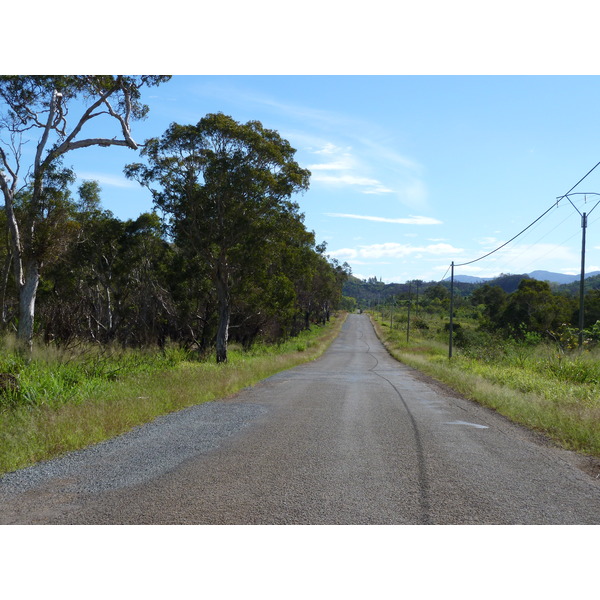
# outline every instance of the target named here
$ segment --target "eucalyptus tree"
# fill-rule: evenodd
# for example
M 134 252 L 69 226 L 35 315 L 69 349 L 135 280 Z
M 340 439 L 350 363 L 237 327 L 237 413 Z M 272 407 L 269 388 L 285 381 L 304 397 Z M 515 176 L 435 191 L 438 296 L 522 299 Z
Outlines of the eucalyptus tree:
M 195 125 L 172 124 L 160 139 L 147 140 L 142 155 L 148 159 L 148 166 L 140 163 L 128 165 L 125 173 L 151 189 L 155 204 L 168 215 L 171 233 L 178 244 L 187 248 L 192 255 L 200 258 L 208 267 L 218 300 L 218 326 L 216 336 L 217 362 L 226 362 L 232 303 L 232 291 L 237 283 L 255 272 L 268 257 L 269 245 L 285 236 L 286 217 L 302 218 L 297 204 L 290 199 L 293 193 L 308 189 L 310 172 L 301 168 L 294 159 L 295 149 L 275 131 L 264 128 L 260 122 L 252 121 L 242 124 L 223 113 L 207 115 Z
M 63 170 L 60 164 L 64 156 L 75 150 L 93 146 L 124 146 L 135 150 L 139 147 L 132 137 L 131 122 L 147 115 L 148 107 L 140 101 L 142 87 L 157 85 L 169 78 L 162 76 L 0 76 L 0 187 L 3 194 L 12 247 L 14 276 L 19 295 L 19 310 L 18 339 L 25 349 L 31 349 L 34 326 L 35 302 L 42 269 L 48 258 L 48 247 L 38 243 L 40 232 L 54 208 L 54 195 L 46 191 L 49 179 L 68 175 L 68 170 Z M 111 137 L 85 136 L 91 121 L 102 121 L 106 130 L 115 122 L 118 135 Z M 19 193 L 25 189 L 29 191 L 19 211 L 16 204 Z M 33 143 L 33 152 L 28 153 L 27 142 Z

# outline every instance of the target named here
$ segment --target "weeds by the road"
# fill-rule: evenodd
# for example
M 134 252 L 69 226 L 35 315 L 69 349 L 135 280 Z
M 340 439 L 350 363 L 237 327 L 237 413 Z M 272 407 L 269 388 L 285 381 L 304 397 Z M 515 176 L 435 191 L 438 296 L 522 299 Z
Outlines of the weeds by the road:
M 427 329 L 428 335 L 422 335 L 418 330 L 411 333 L 410 342 L 406 342 L 406 330 L 391 328 L 375 316 L 373 320 L 379 336 L 394 357 L 449 385 L 463 395 L 495 410 L 514 421 L 547 434 L 565 448 L 600 457 L 600 350 L 566 353 L 549 343 L 530 343 L 495 339 L 480 333 L 482 340 L 472 339 L 469 344 L 455 349 L 452 359 L 448 359 L 448 344 L 439 334 L 437 339 L 431 334 L 434 324 Z
M 29 362 L 23 361 L 10 351 L 0 355 L 0 370 L 14 375 L 19 387 L 7 385 L 0 397 L 0 474 L 15 470 L 113 437 L 164 414 L 232 394 L 280 371 L 314 359 L 321 355 L 338 333 L 345 318 L 341 315 L 324 326 L 317 326 L 280 345 L 258 344 L 249 351 L 233 348 L 228 352 L 228 363 L 218 365 L 211 360 L 201 361 L 174 347 L 163 352 L 142 352 L 88 353 L 78 357 L 61 355 L 46 349 Z

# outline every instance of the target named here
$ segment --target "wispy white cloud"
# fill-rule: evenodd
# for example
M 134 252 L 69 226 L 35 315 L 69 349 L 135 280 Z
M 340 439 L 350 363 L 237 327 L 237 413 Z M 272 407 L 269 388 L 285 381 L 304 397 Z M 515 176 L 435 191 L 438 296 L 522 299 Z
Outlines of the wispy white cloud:
M 442 224 L 442 221 L 433 218 L 421 216 L 410 216 L 407 218 L 392 218 L 373 216 L 351 214 L 339 213 L 325 213 L 326 215 L 331 217 L 346 218 L 388 223 L 414 225 L 435 225 Z
M 415 208 L 427 206 L 428 191 L 420 175 L 421 168 L 415 163 L 381 147 L 377 149 L 373 144 L 367 144 L 363 139 L 356 147 L 348 145 L 342 146 L 327 142 L 315 144 L 313 139 L 313 143 L 308 152 L 326 160 L 309 164 L 308 168 L 312 173 L 312 180 L 317 183 L 339 187 L 346 186 L 353 187 L 362 194 L 375 195 L 389 194 L 396 196 L 401 203 Z
M 321 150 L 313 151 L 314 154 L 325 154 L 328 160 L 329 161 L 310 164 L 309 163 L 308 168 L 311 172 L 316 171 L 338 171 L 351 170 L 357 167 L 355 160 L 351 153 L 351 148 L 342 149 L 337 147 L 332 144 L 328 144 Z
M 410 175 L 406 175 L 398 182 L 396 190 L 398 199 L 404 204 L 415 209 L 422 209 L 427 207 L 428 195 L 427 187 L 423 181 Z
M 319 154 L 330 155 L 338 153 L 341 149 L 333 144 L 328 142 L 318 149 L 312 150 L 312 153 L 319 155 Z
M 328 156 L 330 161 L 311 164 L 307 167 L 312 172 L 312 180 L 326 185 L 341 186 L 351 186 L 359 188 L 361 193 L 368 194 L 388 194 L 394 191 L 377 179 L 363 174 L 368 170 L 352 152 L 352 147 L 342 148 L 331 143 L 327 143 L 312 153 Z M 346 173 L 352 170 L 352 174 Z
M 281 132 L 299 151 L 299 155 L 310 156 L 308 169 L 313 173 L 311 180 L 317 184 L 340 187 L 346 186 L 360 193 L 370 195 L 393 195 L 403 204 L 415 210 L 424 210 L 428 201 L 428 191 L 423 178 L 424 167 L 416 160 L 397 151 L 398 140 L 391 138 L 389 132 L 373 121 L 368 121 L 357 116 L 337 111 L 319 109 L 278 98 L 242 85 L 227 83 L 222 85 L 213 82 L 196 86 L 195 92 L 203 97 L 208 96 L 238 103 L 246 109 L 250 106 L 267 110 L 285 119 L 285 128 Z M 338 172 L 351 170 L 352 174 Z
M 344 248 L 331 252 L 331 255 L 339 259 L 345 260 L 362 259 L 377 259 L 386 258 L 399 259 L 422 254 L 426 255 L 441 256 L 455 255 L 463 253 L 464 249 L 455 247 L 449 244 L 433 244 L 425 246 L 413 246 L 409 244 L 402 244 L 394 242 L 360 246 L 357 248 Z
M 99 184 L 104 185 L 122 188 L 136 188 L 140 185 L 134 181 L 121 177 L 102 173 L 88 172 L 78 172 L 77 175 L 79 180 L 90 180 L 97 181 Z
M 381 194 L 386 194 L 393 193 L 394 190 L 393 190 L 382 185 L 377 185 L 377 186 L 371 189 L 364 190 L 363 193 L 366 194 L 376 195 Z
M 478 243 L 483 246 L 488 247 L 494 247 L 499 245 L 504 242 L 499 241 L 497 238 L 493 237 L 484 237 L 480 239 L 479 239 Z
M 333 171 L 342 170 L 347 170 L 351 168 L 349 164 L 345 162 L 341 161 L 335 161 L 337 162 L 321 163 L 308 165 L 308 169 L 312 172 L 313 171 L 326 170 L 324 171 L 331 170 L 335 170 Z
M 346 174 L 342 175 L 336 175 L 319 174 L 313 175 L 312 179 L 322 183 L 334 185 L 340 185 L 357 186 L 366 189 L 360 190 L 366 194 L 381 194 L 390 193 L 394 191 L 386 187 L 378 180 L 372 178 Z
M 352 259 L 356 259 L 359 255 L 358 250 L 351 248 L 341 248 L 331 253 L 339 260 Z M 360 263 L 363 264 L 365 263 Z
M 387 144 L 375 141 L 372 139 L 361 137 L 359 139 L 362 145 L 369 149 L 370 152 L 389 163 L 394 165 L 411 171 L 420 173 L 423 169 L 422 165 L 416 161 L 391 149 Z

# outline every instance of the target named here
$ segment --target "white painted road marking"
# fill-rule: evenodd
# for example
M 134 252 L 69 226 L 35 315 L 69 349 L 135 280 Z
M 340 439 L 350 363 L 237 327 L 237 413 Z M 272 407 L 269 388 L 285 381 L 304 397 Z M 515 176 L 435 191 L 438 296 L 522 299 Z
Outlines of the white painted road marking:
M 488 428 L 488 426 L 467 422 L 461 421 L 456 421 L 452 422 L 447 422 L 444 424 L 455 425 L 463 425 L 484 429 Z

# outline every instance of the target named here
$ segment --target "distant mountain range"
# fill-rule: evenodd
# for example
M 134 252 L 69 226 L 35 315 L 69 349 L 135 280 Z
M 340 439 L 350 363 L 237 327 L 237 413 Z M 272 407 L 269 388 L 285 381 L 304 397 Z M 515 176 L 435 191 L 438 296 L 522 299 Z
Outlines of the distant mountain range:
M 542 281 L 547 281 L 559 284 L 568 284 L 580 280 L 580 275 L 569 275 L 540 270 L 537 270 L 527 274 L 531 278 Z M 453 280 L 464 283 L 482 283 L 493 280 L 498 278 L 484 278 L 465 275 L 456 275 Z M 593 271 L 585 275 L 586 278 L 598 275 L 600 275 L 600 271 Z

